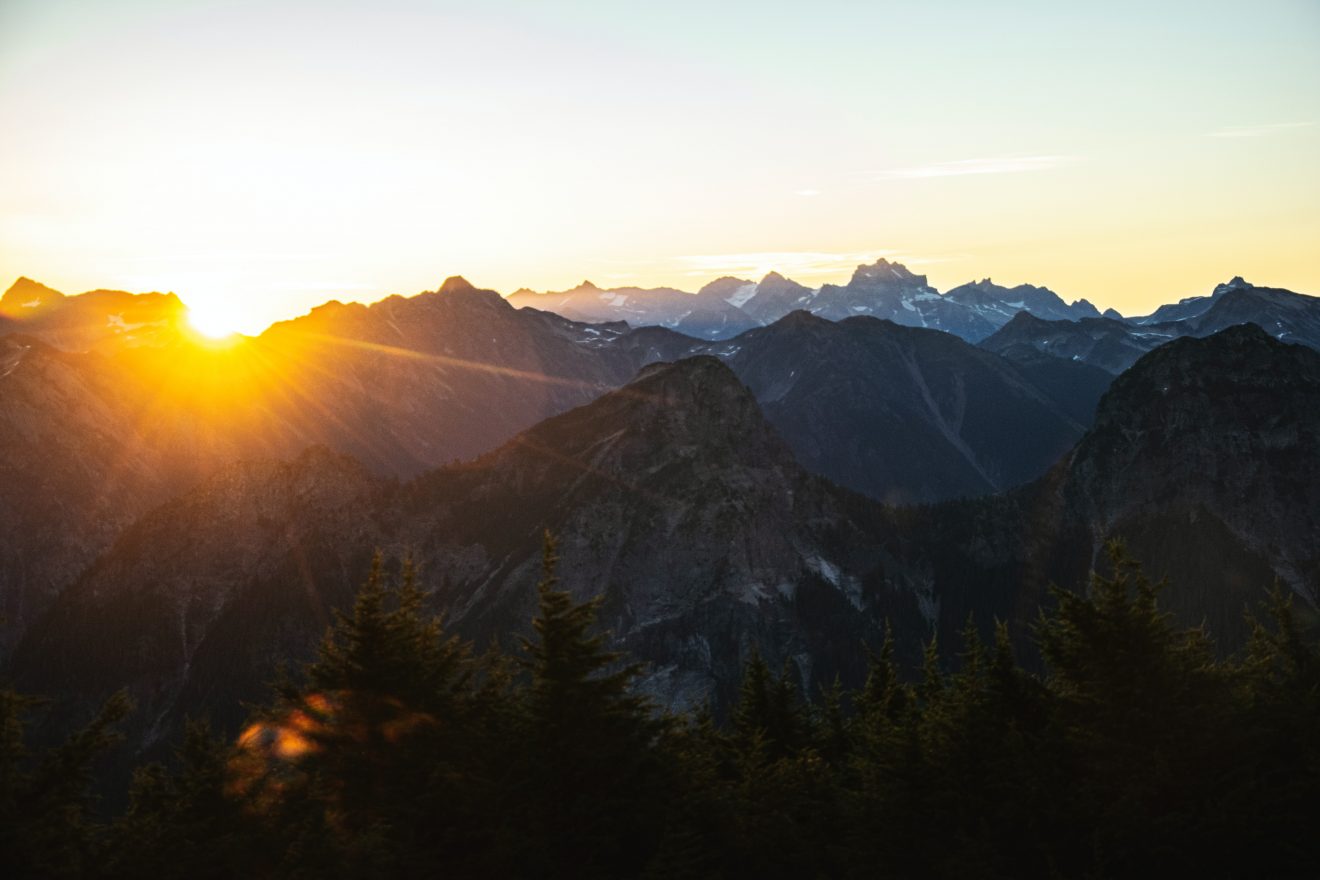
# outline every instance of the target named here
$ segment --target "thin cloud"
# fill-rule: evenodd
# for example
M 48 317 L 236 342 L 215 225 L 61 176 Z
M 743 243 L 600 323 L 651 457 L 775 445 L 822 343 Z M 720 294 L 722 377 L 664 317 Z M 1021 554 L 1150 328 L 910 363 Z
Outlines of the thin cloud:
M 1226 128 L 1207 133 L 1207 137 L 1224 138 L 1250 138 L 1263 137 L 1281 133 L 1292 130 L 1314 126 L 1315 121 L 1303 121 L 1299 122 L 1285 122 Z
M 804 189 L 796 190 L 794 194 L 801 197 L 812 197 L 819 196 L 822 192 L 817 189 L 808 188 Z
M 971 175 L 1021 173 L 1051 170 L 1077 161 L 1079 157 L 1056 155 L 1024 156 L 968 159 L 889 169 L 876 173 L 877 179 L 919 179 Z

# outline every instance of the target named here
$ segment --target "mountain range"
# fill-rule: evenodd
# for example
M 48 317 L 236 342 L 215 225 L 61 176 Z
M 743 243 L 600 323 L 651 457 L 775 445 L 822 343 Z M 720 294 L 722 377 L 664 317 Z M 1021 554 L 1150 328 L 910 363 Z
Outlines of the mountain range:
M 1004 301 L 1023 304 L 976 345 L 954 334 L 852 312 L 867 289 L 873 304 L 925 280 L 880 263 L 845 287 L 812 292 L 776 275 L 749 292 L 725 278 L 702 293 L 735 308 L 797 305 L 772 322 L 719 340 L 617 321 L 592 324 L 517 304 L 452 277 L 433 292 L 366 305 L 331 303 L 254 338 L 207 348 L 185 337 L 172 296 L 154 294 L 134 312 L 132 294 L 64 296 L 24 280 L 6 295 L 0 352 L 0 583 L 7 668 L 25 688 L 69 697 L 69 718 L 125 685 L 140 703 L 139 743 L 168 740 L 188 712 L 234 723 L 281 662 L 309 656 L 335 609 L 346 606 L 376 551 L 419 562 L 434 605 L 462 635 L 483 642 L 510 640 L 529 620 L 543 531 L 559 535 L 565 584 L 580 598 L 603 593 L 602 617 L 618 646 L 649 665 L 642 685 L 666 706 L 726 705 L 754 645 L 775 665 L 789 664 L 810 693 L 837 675 L 856 683 L 889 623 L 911 664 L 930 635 L 951 639 L 971 614 L 986 628 L 996 616 L 1024 631 L 1053 583 L 1077 589 L 1109 538 L 1121 537 L 1154 574 L 1170 575 L 1169 606 L 1187 623 L 1206 621 L 1229 649 L 1246 638 L 1240 611 L 1276 579 L 1313 608 L 1320 593 L 1319 361 L 1315 298 L 1235 281 L 1148 319 L 1035 317 L 1053 301 L 1047 289 L 965 285 L 914 314 L 947 322 Z
M 623 320 L 634 326 L 661 326 L 708 340 L 728 339 L 756 326 L 774 323 L 793 311 L 804 310 L 832 321 L 858 316 L 880 317 L 901 325 L 943 330 L 975 343 L 988 336 L 1024 309 L 1047 319 L 1098 317 L 1100 313 L 1085 299 L 1069 305 L 1050 289 L 1025 285 L 1005 289 L 987 279 L 958 287 L 942 295 L 929 285 L 925 276 L 913 274 L 904 265 L 881 258 L 873 264 L 859 266 L 846 286 L 829 284 L 811 289 L 772 271 L 758 282 L 726 276 L 703 286 L 695 295 L 671 288 L 641 289 L 633 287 L 602 289 L 587 281 L 568 291 L 539 293 L 523 288 L 508 297 L 515 306 L 550 310 L 577 320 L 592 322 Z

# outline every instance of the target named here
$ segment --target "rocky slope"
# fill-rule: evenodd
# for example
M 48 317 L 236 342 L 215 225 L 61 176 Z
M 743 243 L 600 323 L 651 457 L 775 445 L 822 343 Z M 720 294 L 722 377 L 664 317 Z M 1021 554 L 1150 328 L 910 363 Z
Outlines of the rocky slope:
M 834 323 L 800 311 L 770 327 L 743 334 L 723 350 L 715 349 L 757 396 L 768 417 L 808 469 L 883 501 L 910 503 L 993 493 L 1038 477 L 1077 441 L 1090 417 L 1078 421 L 1012 363 L 982 351 L 949 334 L 900 326 L 864 316 Z M 1063 395 L 1078 400 L 1094 395 L 1095 388 L 1071 387 Z
M 290 464 L 252 464 L 230 469 L 140 519 L 29 632 L 9 669 L 31 690 L 74 695 L 84 711 L 116 686 L 129 685 L 144 709 L 137 734 L 144 743 L 173 731 L 184 713 L 203 711 L 236 723 L 238 699 L 254 699 L 279 660 L 307 658 L 331 610 L 347 603 L 377 546 L 393 561 L 411 555 L 452 627 L 481 642 L 506 639 L 528 625 L 543 529 L 559 534 L 563 582 L 576 596 L 604 595 L 603 618 L 617 645 L 650 665 L 643 686 L 672 706 L 729 697 L 746 653 L 756 643 L 775 666 L 789 660 L 806 685 L 861 675 L 864 652 L 891 620 L 908 662 L 931 632 L 951 640 L 972 613 L 983 627 L 1004 618 L 1024 637 L 1051 582 L 1079 590 L 1108 538 L 1123 538 L 1150 574 L 1173 581 L 1162 600 L 1186 624 L 1206 622 L 1228 651 L 1246 638 L 1240 612 L 1278 578 L 1313 608 L 1320 596 L 1320 479 L 1313 450 L 1320 447 L 1320 353 L 1236 326 L 1205 339 L 1180 339 L 1144 357 L 1104 395 L 1093 428 L 1045 478 L 1002 496 L 902 509 L 886 508 L 804 472 L 733 373 L 710 356 L 647 367 L 627 387 L 539 424 L 488 455 L 395 485 L 326 450 L 309 453 Z
M 187 309 L 173 293 L 134 294 L 122 291 L 100 290 L 69 296 L 27 278 L 19 278 L 0 298 L 0 334 L 23 333 L 66 351 L 94 351 L 109 353 L 126 348 L 167 344 L 176 340 L 186 327 Z
M 1013 616 L 1027 624 L 1050 582 L 1079 588 L 1090 568 L 1104 565 L 1104 542 L 1120 537 L 1153 577 L 1168 576 L 1173 584 L 1162 600 L 1188 626 L 1204 622 L 1227 649 L 1241 645 L 1247 634 L 1241 612 L 1259 603 L 1276 578 L 1313 608 L 1320 599 L 1320 477 L 1315 450 L 1320 447 L 1320 352 L 1279 342 L 1253 325 L 1241 325 L 1208 337 L 1179 339 L 1148 354 L 1116 380 L 1100 403 L 1094 426 L 1071 453 L 1040 481 L 1000 497 L 913 512 L 907 526 L 915 557 L 927 560 L 947 602 L 960 583 L 975 583 L 992 602 L 968 598 L 974 608 L 1002 607 L 1009 590 L 1016 590 Z
M 375 547 L 418 560 L 437 603 L 460 632 L 483 641 L 503 639 L 525 628 L 532 612 L 543 530 L 559 535 L 563 584 L 580 598 L 604 594 L 603 620 L 620 647 L 651 665 L 644 686 L 666 704 L 686 705 L 731 695 L 751 646 L 758 643 L 775 665 L 792 659 L 806 686 L 863 673 L 865 643 L 875 644 L 886 618 L 900 627 L 913 658 L 926 627 L 921 596 L 897 585 L 895 564 L 872 526 L 860 530 L 857 517 L 877 507 L 804 472 L 762 417 L 750 392 L 713 357 L 650 366 L 625 388 L 539 425 L 477 461 L 438 470 L 403 486 L 381 483 L 354 463 L 326 452 L 308 453 L 290 465 L 248 465 L 228 470 L 140 520 L 30 632 L 11 664 L 20 683 L 37 691 L 80 694 L 87 706 L 114 687 L 129 685 L 145 712 L 144 742 L 173 728 L 185 712 L 236 706 L 237 699 L 255 699 L 279 659 L 306 658 L 323 630 L 328 609 L 347 603 Z

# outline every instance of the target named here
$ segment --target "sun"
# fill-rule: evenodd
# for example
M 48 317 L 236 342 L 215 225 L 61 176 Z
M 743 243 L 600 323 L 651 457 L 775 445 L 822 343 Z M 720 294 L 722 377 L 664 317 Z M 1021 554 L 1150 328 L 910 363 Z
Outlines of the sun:
M 233 336 L 239 332 L 240 316 L 222 303 L 209 302 L 198 306 L 190 306 L 188 310 L 188 322 L 196 332 L 208 338 L 218 340 Z

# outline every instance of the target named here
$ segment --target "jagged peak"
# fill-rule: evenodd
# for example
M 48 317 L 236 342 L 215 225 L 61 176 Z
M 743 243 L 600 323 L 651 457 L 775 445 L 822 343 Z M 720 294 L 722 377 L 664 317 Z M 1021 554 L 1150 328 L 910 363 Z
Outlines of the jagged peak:
M 882 283 L 891 282 L 914 283 L 925 287 L 927 283 L 926 276 L 914 274 L 901 263 L 889 261 L 882 257 L 871 264 L 862 264 L 857 267 L 850 281 L 848 286 L 871 283 Z
M 1216 286 L 1212 295 L 1217 296 L 1235 290 L 1248 290 L 1255 287 L 1240 276 L 1234 276 L 1230 281 Z

